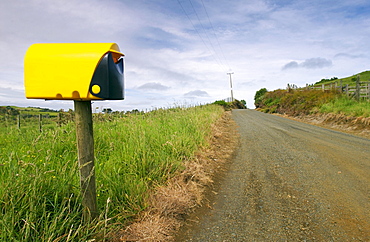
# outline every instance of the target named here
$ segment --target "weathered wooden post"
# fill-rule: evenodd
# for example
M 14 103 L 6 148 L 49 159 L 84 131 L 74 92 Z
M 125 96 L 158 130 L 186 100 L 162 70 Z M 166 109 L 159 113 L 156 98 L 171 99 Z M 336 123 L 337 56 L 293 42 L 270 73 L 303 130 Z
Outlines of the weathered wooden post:
M 59 112 L 58 111 L 57 120 L 57 126 L 60 127 L 61 127 L 62 117 L 61 113 Z
M 33 99 L 66 100 L 74 100 L 77 143 L 81 191 L 83 210 L 83 221 L 86 223 L 93 221 L 99 214 L 97 206 L 95 177 L 94 154 L 94 145 L 92 115 L 91 100 L 120 100 L 124 99 L 123 74 L 123 58 L 124 54 L 120 53 L 118 45 L 114 43 L 72 43 L 68 44 L 35 44 L 30 47 L 26 54 L 24 67 L 25 71 L 25 83 L 26 97 Z M 78 69 L 76 64 L 80 64 Z
M 360 77 L 358 74 L 356 81 L 356 90 L 355 97 L 356 101 L 360 101 L 360 91 L 361 93 L 360 84 Z
M 42 132 L 42 114 L 39 114 L 39 119 L 38 117 L 39 123 L 39 131 Z
M 85 221 L 93 220 L 98 216 L 98 212 L 96 198 L 95 166 L 94 163 L 94 148 L 93 127 L 92 116 L 91 101 L 74 101 L 75 115 L 76 132 L 78 153 L 78 158 L 80 174 L 80 181 L 82 197 L 82 204 L 84 208 L 83 213 L 83 217 Z
M 17 126 L 19 130 L 21 126 L 21 120 L 20 115 L 21 114 L 17 115 Z

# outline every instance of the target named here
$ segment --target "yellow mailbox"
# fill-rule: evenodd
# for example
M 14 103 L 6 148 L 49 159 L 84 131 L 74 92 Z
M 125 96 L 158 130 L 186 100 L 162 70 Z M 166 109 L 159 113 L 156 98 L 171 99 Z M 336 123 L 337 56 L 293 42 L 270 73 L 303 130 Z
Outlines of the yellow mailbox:
M 124 79 L 123 75 L 124 71 L 123 54 L 121 53 L 117 44 L 113 43 L 63 43 L 59 44 L 34 44 L 29 47 L 25 56 L 24 65 L 24 80 L 26 97 L 30 99 L 65 100 L 120 100 L 124 99 Z

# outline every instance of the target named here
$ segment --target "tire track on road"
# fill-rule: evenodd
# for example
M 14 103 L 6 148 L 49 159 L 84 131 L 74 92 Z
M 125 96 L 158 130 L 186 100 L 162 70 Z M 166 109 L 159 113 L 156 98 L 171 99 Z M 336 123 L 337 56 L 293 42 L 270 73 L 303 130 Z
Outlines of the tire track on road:
M 251 110 L 233 110 L 233 117 L 239 126 L 241 140 L 233 162 L 223 178 L 212 209 L 201 215 L 198 223 L 189 227 L 185 227 L 176 241 L 354 241 L 370 241 L 370 140 L 338 132 Z

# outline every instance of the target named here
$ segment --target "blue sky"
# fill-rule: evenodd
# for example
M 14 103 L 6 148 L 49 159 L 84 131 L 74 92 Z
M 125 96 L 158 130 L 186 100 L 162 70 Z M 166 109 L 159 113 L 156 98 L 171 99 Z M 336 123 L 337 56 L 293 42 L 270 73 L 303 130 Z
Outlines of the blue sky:
M 134 0 L 0 0 L 0 105 L 35 106 L 57 109 L 66 109 L 73 108 L 73 101 L 58 101 L 28 100 L 24 97 L 23 76 L 23 59 L 28 47 L 35 43 L 113 42 L 118 44 L 125 57 L 125 101 L 104 101 L 94 102 L 94 107 L 109 107 L 115 110 L 148 109 L 155 107 L 165 107 L 177 105 L 206 103 L 230 97 L 229 76 L 225 73 L 234 72 L 232 76 L 235 98 L 246 100 L 248 107 L 253 108 L 253 99 L 255 92 L 261 88 L 272 90 L 286 87 L 288 82 L 301 86 L 313 83 L 323 78 L 344 77 L 370 69 L 370 2 L 366 0 L 339 0 L 335 1 L 319 0 L 184 0 Z

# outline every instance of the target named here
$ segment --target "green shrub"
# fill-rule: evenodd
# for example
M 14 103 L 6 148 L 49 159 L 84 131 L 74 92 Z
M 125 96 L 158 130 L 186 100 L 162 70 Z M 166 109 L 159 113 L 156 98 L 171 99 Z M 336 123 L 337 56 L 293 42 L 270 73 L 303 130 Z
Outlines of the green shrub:
M 263 96 L 268 92 L 266 88 L 261 88 L 261 89 L 257 91 L 255 95 L 254 100 L 255 101 L 254 104 L 256 107 L 256 108 L 260 108 L 260 107 L 262 104 Z
M 225 110 L 240 109 L 247 109 L 245 100 L 240 101 L 235 99 L 233 102 L 227 102 L 223 100 L 215 101 L 213 104 L 219 105 L 223 107 Z
M 335 92 L 323 92 L 319 90 L 291 90 L 289 93 L 285 90 L 279 89 L 274 91 L 265 93 L 261 98 L 259 107 L 262 111 L 271 113 L 275 112 L 279 113 L 292 115 L 307 114 L 314 112 L 324 104 L 336 98 L 339 94 Z

